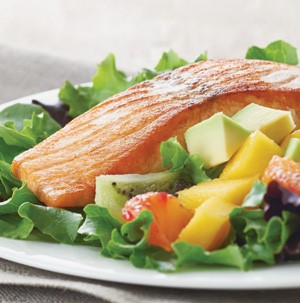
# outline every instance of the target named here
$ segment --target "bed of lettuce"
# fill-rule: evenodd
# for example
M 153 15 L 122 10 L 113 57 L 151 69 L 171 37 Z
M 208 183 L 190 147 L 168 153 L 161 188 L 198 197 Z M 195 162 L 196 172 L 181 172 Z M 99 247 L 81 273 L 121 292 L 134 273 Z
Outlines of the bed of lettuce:
M 230 215 L 232 230 L 228 245 L 221 249 L 211 252 L 206 252 L 200 247 L 181 242 L 173 243 L 173 252 L 169 253 L 148 244 L 149 227 L 153 219 L 152 213 L 144 210 L 136 220 L 122 225 L 109 214 L 108 210 L 92 203 L 83 209 L 62 209 L 44 206 L 25 185 L 15 178 L 11 172 L 11 163 L 14 157 L 37 144 L 61 128 L 64 123 L 53 114 L 53 109 L 39 101 L 42 106 L 30 104 L 16 104 L 3 109 L 0 114 L 0 236 L 18 239 L 55 242 L 69 244 L 98 246 L 101 255 L 117 259 L 126 259 L 139 268 L 152 268 L 166 272 L 171 272 L 193 268 L 197 265 L 213 264 L 217 266 L 231 266 L 248 271 L 256 261 L 272 265 L 282 259 L 298 259 L 300 251 L 299 212 L 298 207 L 286 209 L 283 203 L 279 214 L 272 215 L 272 206 L 268 208 L 270 216 L 266 219 L 264 206 L 266 202 L 263 201 L 268 189 L 263 183 L 257 182 L 245 199 L 243 207 L 236 207 Z M 173 51 L 165 52 L 153 70 L 144 69 L 134 76 L 129 77 L 123 72 L 116 68 L 115 57 L 111 54 L 98 66 L 96 75 L 92 78 L 92 86 L 75 86 L 67 80 L 60 90 L 59 96 L 70 119 L 79 115 L 110 96 L 122 91 L 135 84 L 152 78 L 159 74 L 189 64 Z M 204 171 L 202 160 L 195 156 L 189 156 L 174 137 L 161 145 L 162 167 L 171 167 L 171 171 L 180 171 L 191 185 L 218 176 L 222 167 L 209 171 Z M 276 41 L 263 48 L 254 46 L 248 49 L 246 58 L 268 60 L 298 65 L 297 49 L 283 41 Z M 207 60 L 207 53 L 202 53 L 195 61 Z M 292 238 L 294 247 L 292 252 L 286 248 Z

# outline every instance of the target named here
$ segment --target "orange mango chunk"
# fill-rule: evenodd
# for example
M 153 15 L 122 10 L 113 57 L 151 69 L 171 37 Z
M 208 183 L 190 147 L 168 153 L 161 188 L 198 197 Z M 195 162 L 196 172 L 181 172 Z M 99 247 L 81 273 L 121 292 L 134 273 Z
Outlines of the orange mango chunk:
M 198 245 L 209 251 L 214 250 L 220 248 L 228 236 L 230 232 L 231 227 L 229 217 L 230 212 L 237 206 L 230 203 L 220 197 L 212 197 L 205 202 L 198 208 L 197 208 L 193 217 L 179 235 L 177 241 L 184 241 L 191 244 Z
M 179 201 L 188 209 L 196 209 L 207 200 L 212 197 L 217 196 L 221 197 L 231 203 L 238 205 L 240 205 L 247 194 L 251 189 L 252 185 L 258 180 L 258 175 L 244 178 L 236 179 L 221 179 L 217 178 L 210 181 L 203 182 L 184 190 L 177 192 Z
M 249 136 L 242 146 L 226 165 L 220 177 L 222 179 L 235 179 L 242 178 L 255 175 L 262 175 L 268 164 L 274 155 L 282 156 L 283 152 L 279 145 L 276 144 L 273 140 L 269 138 L 260 131 L 256 131 Z

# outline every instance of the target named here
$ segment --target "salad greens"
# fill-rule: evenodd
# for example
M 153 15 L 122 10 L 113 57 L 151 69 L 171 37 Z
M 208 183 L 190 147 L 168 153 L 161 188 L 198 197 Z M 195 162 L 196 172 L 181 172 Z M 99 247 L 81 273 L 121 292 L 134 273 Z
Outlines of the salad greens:
M 256 46 L 252 46 L 252 47 L 248 49 L 246 56 L 247 59 L 256 59 L 272 61 L 290 64 L 293 65 L 297 65 L 298 63 L 297 49 L 288 43 L 285 42 L 281 40 L 280 40 L 269 44 L 268 46 L 264 48 L 260 48 Z
M 173 252 L 167 252 L 160 248 L 148 244 L 149 230 L 154 217 L 150 211 L 144 211 L 134 220 L 123 225 L 111 216 L 108 210 L 97 205 L 88 205 L 82 210 L 61 209 L 43 206 L 25 184 L 18 181 L 11 173 L 11 162 L 15 156 L 32 147 L 60 129 L 60 125 L 40 105 L 16 104 L 5 108 L 0 113 L 0 236 L 18 239 L 29 239 L 41 241 L 54 241 L 69 244 L 76 243 L 101 246 L 101 254 L 112 258 L 129 260 L 134 266 L 141 268 L 151 268 L 166 272 L 172 272 L 199 265 L 213 264 L 220 266 L 231 266 L 246 270 L 250 269 L 255 261 L 273 265 L 276 261 L 276 256 L 286 250 L 287 240 L 299 235 L 299 198 L 294 204 L 296 211 L 283 205 L 279 217 L 274 210 L 266 221 L 263 209 L 247 209 L 247 207 L 262 206 L 267 188 L 262 182 L 256 182 L 244 202 L 243 207 L 236 207 L 230 215 L 233 231 L 226 247 L 210 252 L 204 251 L 201 247 L 181 242 L 173 243 Z M 67 105 L 69 117 L 74 118 L 112 95 L 120 92 L 137 83 L 151 79 L 161 73 L 186 65 L 188 62 L 171 50 L 163 54 L 154 69 L 143 69 L 134 76 L 129 77 L 123 72 L 117 69 L 114 55 L 110 54 L 98 67 L 91 86 L 75 86 L 69 81 L 65 82 L 59 93 L 60 99 Z M 194 155 L 190 157 L 175 137 L 161 144 L 162 166 L 174 172 L 180 172 L 185 179 L 192 184 L 198 183 L 218 176 L 223 169 L 222 165 L 213 170 L 205 171 L 200 157 Z M 297 53 L 294 47 L 283 41 L 277 41 L 264 48 L 250 47 L 245 58 L 269 60 L 298 65 Z M 207 54 L 203 53 L 195 61 L 207 60 Z M 270 206 L 273 198 L 269 198 Z
M 184 180 L 192 184 L 196 184 L 205 181 L 210 180 L 205 171 L 203 167 L 204 163 L 199 155 L 188 155 L 188 154 L 178 141 L 177 138 L 174 137 L 162 143 L 160 147 L 160 151 L 162 159 L 162 167 L 166 168 L 171 166 L 170 171 L 173 172 L 179 172 Z
M 266 195 L 267 187 L 262 181 L 258 180 L 259 181 L 255 182 L 251 190 L 246 196 L 243 202 L 242 206 L 245 207 L 258 207 L 262 205 L 264 198 L 265 193 Z

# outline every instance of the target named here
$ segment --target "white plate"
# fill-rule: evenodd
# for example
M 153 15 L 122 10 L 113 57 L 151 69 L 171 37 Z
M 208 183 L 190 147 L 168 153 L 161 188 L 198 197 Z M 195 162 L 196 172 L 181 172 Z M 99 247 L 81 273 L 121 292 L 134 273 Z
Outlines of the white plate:
M 100 256 L 99 249 L 93 247 L 58 244 L 0 238 L 0 257 L 12 261 L 22 264 L 59 273 L 100 280 L 134 284 L 152 286 L 182 288 L 207 289 L 263 289 L 296 288 L 300 288 L 300 263 L 288 263 L 273 267 L 268 267 L 256 268 L 248 272 L 243 272 L 233 268 L 215 268 L 203 267 L 193 271 L 177 273 L 167 274 L 160 273 L 153 270 L 144 270 L 134 268 L 129 262 L 110 259 Z M 13 102 L 30 103 L 33 98 L 49 104 L 57 102 L 57 96 L 58 90 L 53 90 L 20 99 Z M 0 110 L 10 104 L 8 103 L 0 106 Z

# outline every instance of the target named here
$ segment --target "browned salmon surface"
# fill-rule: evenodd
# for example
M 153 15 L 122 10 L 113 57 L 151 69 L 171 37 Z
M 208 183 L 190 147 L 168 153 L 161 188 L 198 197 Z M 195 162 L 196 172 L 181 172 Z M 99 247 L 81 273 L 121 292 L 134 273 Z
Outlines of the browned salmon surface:
M 162 170 L 159 148 L 161 142 L 176 135 L 183 145 L 183 133 L 191 126 L 209 117 L 215 113 L 221 111 L 230 116 L 251 102 L 279 109 L 292 110 L 298 128 L 300 124 L 300 68 L 271 62 L 237 59 L 230 60 L 220 59 L 195 63 L 161 75 L 150 81 L 146 81 L 108 99 L 72 121 L 62 129 L 33 148 L 16 157 L 12 165 L 13 172 L 18 179 L 26 181 L 28 186 L 45 205 L 60 207 L 83 206 L 94 201 L 95 191 L 95 177 L 102 174 L 148 173 Z

